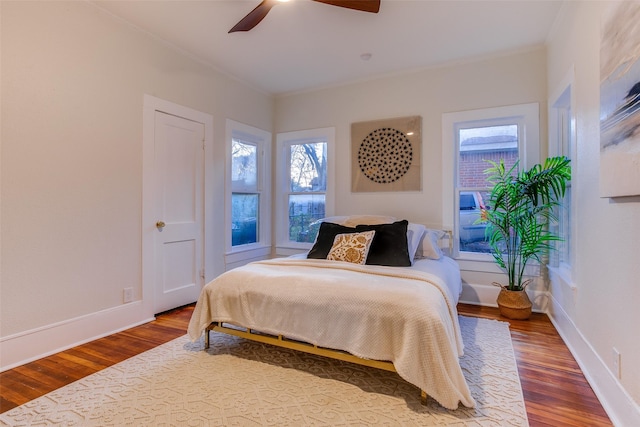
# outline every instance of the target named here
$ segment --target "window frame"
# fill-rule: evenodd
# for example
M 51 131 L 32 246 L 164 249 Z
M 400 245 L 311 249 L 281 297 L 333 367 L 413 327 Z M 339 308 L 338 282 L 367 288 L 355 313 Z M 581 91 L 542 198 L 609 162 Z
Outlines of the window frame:
M 234 136 L 231 140 L 232 147 L 231 154 L 231 168 L 229 169 L 231 173 L 231 216 L 232 224 L 234 224 L 234 214 L 235 196 L 242 196 L 257 197 L 257 217 L 255 242 L 251 242 L 234 245 L 234 231 L 232 226 L 231 235 L 231 245 L 232 249 L 242 249 L 256 244 L 260 242 L 260 225 L 259 221 L 261 217 L 260 207 L 262 206 L 261 193 L 261 182 L 260 178 L 263 168 L 261 164 L 261 155 L 263 151 L 259 143 L 252 141 L 247 141 L 247 138 L 241 138 Z M 244 147 L 249 147 L 253 153 L 255 165 L 255 183 L 248 185 L 244 182 L 238 182 L 233 180 L 233 174 L 235 170 L 234 161 L 234 153 L 236 144 L 240 145 Z
M 551 156 L 565 156 L 572 160 L 572 176 L 574 173 L 575 167 L 572 153 L 576 153 L 576 120 L 574 107 L 575 103 L 575 95 L 572 89 L 573 83 L 573 68 L 571 68 L 549 101 L 549 152 Z M 552 281 L 559 278 L 561 282 L 567 284 L 571 289 L 575 289 L 573 266 L 575 265 L 575 250 L 577 246 L 575 204 L 572 180 L 567 183 L 564 203 L 568 198 L 569 204 L 567 217 L 558 215 L 559 219 L 558 232 L 565 242 L 555 242 L 555 248 L 562 250 L 561 244 L 567 245 L 567 251 L 564 258 L 564 262 L 555 261 L 553 257 L 560 255 L 552 252 L 548 267 L 551 272 Z
M 313 243 L 296 242 L 289 240 L 288 197 L 291 192 L 289 188 L 290 184 L 290 146 L 298 144 L 326 142 L 327 146 L 326 172 L 325 209 L 325 216 L 333 216 L 334 208 L 334 163 L 335 127 L 278 133 L 276 137 L 277 154 L 276 159 L 276 196 L 275 200 L 276 254 L 286 256 L 302 252 L 311 248 Z
M 267 131 L 229 119 L 226 119 L 226 143 L 225 206 L 225 263 L 228 264 L 245 261 L 270 255 L 271 250 L 271 154 L 272 134 Z M 257 163 L 256 192 L 251 191 L 250 194 L 258 194 L 259 200 L 259 217 L 257 242 L 247 244 L 232 246 L 232 196 L 234 192 L 231 176 L 232 166 L 232 145 L 234 139 L 256 146 Z M 238 193 L 245 193 L 243 190 Z
M 486 253 L 460 252 L 458 227 L 459 215 L 459 192 L 471 190 L 457 186 L 459 151 L 458 130 L 462 128 L 474 127 L 493 126 L 511 123 L 518 123 L 518 151 L 520 163 L 520 168 L 529 168 L 539 162 L 540 154 L 539 103 L 529 103 L 508 106 L 487 108 L 459 112 L 443 113 L 442 122 L 443 147 L 450 147 L 443 150 L 443 176 L 442 215 L 444 228 L 452 230 L 453 238 L 453 248 L 452 257 L 459 261 L 461 268 L 479 271 L 495 272 L 499 271 L 491 254 Z

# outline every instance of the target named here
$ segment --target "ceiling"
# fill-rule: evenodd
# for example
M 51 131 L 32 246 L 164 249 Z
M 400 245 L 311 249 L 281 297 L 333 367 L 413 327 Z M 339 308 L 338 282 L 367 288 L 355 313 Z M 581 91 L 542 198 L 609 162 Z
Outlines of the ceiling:
M 342 84 L 475 58 L 506 53 L 542 45 L 552 27 L 563 1 L 541 0 L 382 0 L 379 14 L 366 13 L 306 0 L 296 0 L 276 5 L 259 25 L 250 31 L 228 34 L 228 30 L 259 4 L 261 0 L 198 0 L 132 1 L 96 1 L 92 3 L 205 63 L 266 93 L 277 95 Z M 362 59 L 362 54 L 372 54 L 369 60 Z

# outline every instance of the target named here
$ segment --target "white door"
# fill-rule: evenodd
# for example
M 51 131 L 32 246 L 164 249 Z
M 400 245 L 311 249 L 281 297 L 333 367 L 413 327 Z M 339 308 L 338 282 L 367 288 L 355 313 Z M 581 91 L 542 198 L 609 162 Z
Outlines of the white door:
M 202 288 L 203 276 L 203 241 L 204 231 L 203 220 L 204 144 L 204 124 L 155 111 L 155 157 L 154 162 L 155 180 L 154 193 L 156 224 L 154 244 L 154 265 L 156 270 L 154 287 L 155 301 L 154 308 L 157 313 L 196 301 Z

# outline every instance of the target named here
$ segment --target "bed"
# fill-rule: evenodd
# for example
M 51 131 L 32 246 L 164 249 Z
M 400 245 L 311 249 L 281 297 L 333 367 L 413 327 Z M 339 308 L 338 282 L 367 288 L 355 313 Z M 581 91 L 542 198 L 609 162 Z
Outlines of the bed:
M 198 340 L 204 332 L 206 348 L 210 331 L 218 331 L 280 346 L 394 371 L 407 381 L 420 389 L 423 401 L 429 396 L 448 409 L 455 409 L 461 404 L 468 407 L 476 406 L 459 364 L 463 349 L 456 306 L 461 289 L 460 273 L 456 263 L 433 247 L 434 235 L 427 235 L 431 230 L 403 221 L 378 224 L 348 224 L 325 221 L 321 225 L 314 247 L 307 254 L 254 262 L 225 273 L 204 286 L 187 329 L 191 339 Z M 354 245 L 366 246 L 363 260 L 353 262 L 358 256 L 336 247 L 338 239 L 360 239 Z M 393 239 L 400 239 L 399 243 L 388 240 L 391 228 Z M 419 245 L 423 254 L 435 251 L 431 256 L 420 256 Z

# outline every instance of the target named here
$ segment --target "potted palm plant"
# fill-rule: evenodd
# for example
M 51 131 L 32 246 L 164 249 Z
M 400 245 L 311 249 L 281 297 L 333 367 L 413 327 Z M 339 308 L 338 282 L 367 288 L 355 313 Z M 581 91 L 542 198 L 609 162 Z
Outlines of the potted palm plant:
M 502 160 L 498 163 L 491 161 L 492 166 L 485 170 L 488 182 L 492 184 L 487 207 L 483 212 L 480 221 L 486 222 L 489 242 L 495 262 L 508 274 L 508 285 L 495 284 L 501 287 L 497 302 L 503 316 L 513 319 L 527 319 L 531 313 L 531 303 L 525 291 L 531 279 L 525 279 L 525 268 L 530 260 L 542 261 L 542 257 L 554 248 L 551 242 L 561 240 L 559 236 L 549 231 L 549 222 L 557 220 L 553 208 L 559 205 L 564 196 L 567 182 L 571 177 L 570 159 L 562 156 L 547 158 L 543 165 L 538 164 L 525 171 L 518 172 L 518 161 L 508 170 Z

